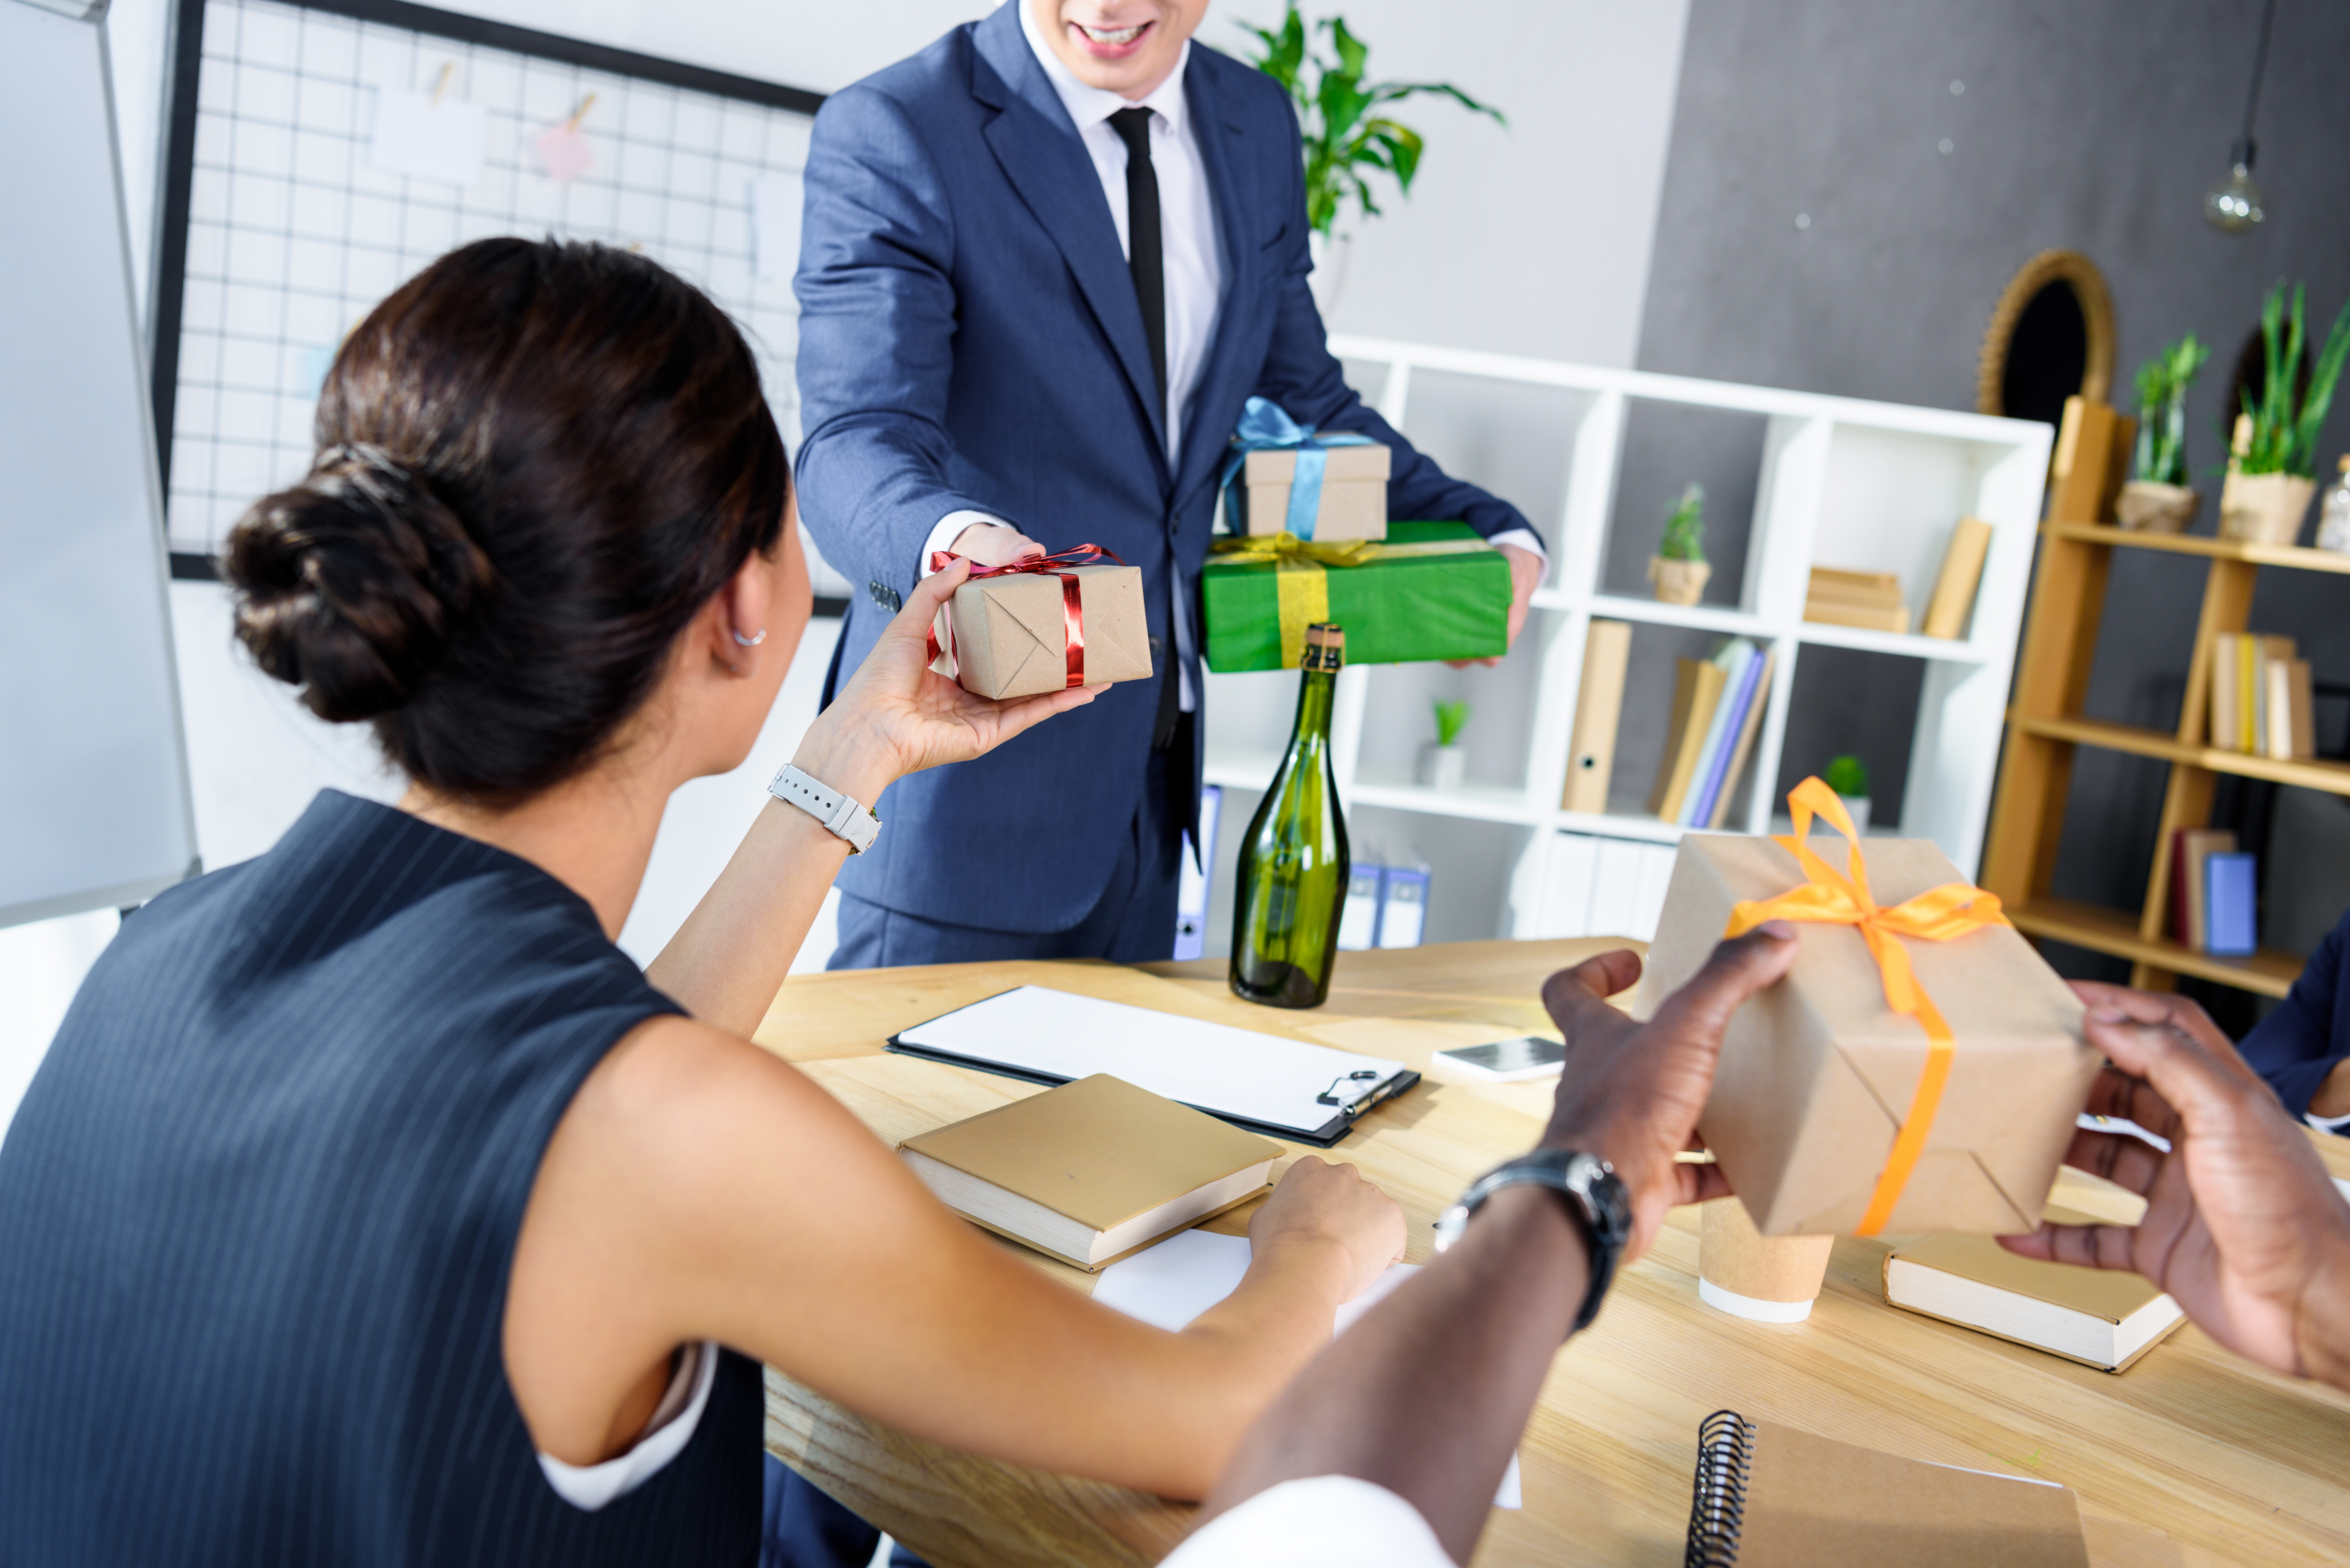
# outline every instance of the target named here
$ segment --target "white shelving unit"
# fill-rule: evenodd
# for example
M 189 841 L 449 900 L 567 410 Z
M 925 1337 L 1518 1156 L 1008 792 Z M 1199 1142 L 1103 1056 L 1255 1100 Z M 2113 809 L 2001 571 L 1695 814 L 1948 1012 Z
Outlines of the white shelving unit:
M 1575 814 L 1560 809 L 1587 627 L 1595 618 L 1753 638 L 1775 652 L 1771 689 L 1748 775 L 1728 825 L 1740 832 L 1768 832 L 1797 663 L 1805 646 L 1849 649 L 1926 661 L 1898 832 L 1934 839 L 1970 876 L 1981 846 L 2054 431 L 2033 422 L 1367 338 L 1332 337 L 1331 351 L 1352 367 L 1385 368 L 1375 406 L 1408 435 L 1415 371 L 1571 395 L 1563 507 L 1544 530 L 1553 567 L 1520 644 L 1532 643 L 1540 666 L 1521 712 L 1480 711 L 1479 725 L 1504 724 L 1523 748 L 1517 783 L 1439 792 L 1375 768 L 1360 768 L 1365 715 L 1380 667 L 1350 667 L 1340 675 L 1332 740 L 1341 790 L 1350 808 L 1377 807 L 1503 825 L 1524 834 L 1499 908 L 1498 930 L 1519 937 L 1574 934 L 1576 908 L 1622 927 L 1655 918 L 1647 887 L 1586 905 L 1576 880 L 1653 877 L 1660 856 L 1624 857 L 1630 846 L 1674 846 L 1683 829 L 1641 814 Z M 1767 422 L 1738 605 L 1677 607 L 1602 592 L 1602 575 L 1629 408 L 1636 400 L 1751 414 Z M 1919 619 L 1953 524 L 1964 515 L 1991 524 L 1993 537 L 1966 638 L 1946 640 L 1806 622 L 1801 618 L 1812 565 L 1898 573 Z M 1295 677 L 1282 673 L 1209 676 L 1207 776 L 1211 783 L 1262 791 L 1286 740 Z

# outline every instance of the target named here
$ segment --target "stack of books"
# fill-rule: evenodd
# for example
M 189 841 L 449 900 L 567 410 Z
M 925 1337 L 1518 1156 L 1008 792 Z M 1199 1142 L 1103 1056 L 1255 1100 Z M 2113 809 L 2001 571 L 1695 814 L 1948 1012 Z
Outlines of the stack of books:
M 2235 836 L 2229 830 L 2179 829 L 2174 836 L 2170 892 L 2173 935 L 2191 950 L 2220 956 L 2249 956 L 2257 950 L 2257 862 L 2254 855 L 2238 852 Z
M 1674 704 L 1667 732 L 1669 745 L 1647 808 L 1655 815 L 1681 826 L 1720 828 L 1754 738 L 1767 694 L 1773 655 L 1745 638 L 1725 639 L 1709 660 L 1679 659 Z
M 2289 638 L 2244 633 L 2220 633 L 2214 639 L 2209 711 L 2210 743 L 2216 748 L 2287 760 L 2314 756 L 2310 664 L 2295 657 L 2295 642 Z
M 1804 619 L 1906 635 L 1911 628 L 1910 616 L 1897 574 L 1857 572 L 1814 566 L 1811 571 Z

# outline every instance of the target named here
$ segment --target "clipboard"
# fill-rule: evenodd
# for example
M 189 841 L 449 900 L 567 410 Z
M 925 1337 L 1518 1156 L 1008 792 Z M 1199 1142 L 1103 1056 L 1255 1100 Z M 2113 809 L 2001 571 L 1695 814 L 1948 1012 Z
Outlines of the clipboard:
M 1418 1084 L 1421 1075 L 1402 1063 L 1034 985 L 1023 985 L 900 1031 L 886 1043 L 896 1053 L 1053 1086 L 1097 1073 L 1107 1073 L 1251 1131 L 1326 1148 L 1345 1138 L 1363 1114 Z

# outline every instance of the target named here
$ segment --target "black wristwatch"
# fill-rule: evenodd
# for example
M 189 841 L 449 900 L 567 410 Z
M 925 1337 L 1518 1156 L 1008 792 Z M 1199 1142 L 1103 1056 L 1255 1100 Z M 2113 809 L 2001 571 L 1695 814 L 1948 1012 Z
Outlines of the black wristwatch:
M 1627 1192 L 1607 1161 L 1586 1153 L 1569 1150 L 1538 1150 L 1496 1167 L 1471 1184 L 1458 1201 L 1436 1220 L 1436 1250 L 1446 1251 L 1463 1235 L 1471 1214 L 1494 1192 L 1506 1186 L 1525 1183 L 1545 1186 L 1559 1193 L 1585 1229 L 1591 1246 L 1589 1290 L 1569 1333 L 1579 1332 L 1595 1319 L 1616 1269 L 1617 1262 L 1630 1237 L 1632 1219 Z

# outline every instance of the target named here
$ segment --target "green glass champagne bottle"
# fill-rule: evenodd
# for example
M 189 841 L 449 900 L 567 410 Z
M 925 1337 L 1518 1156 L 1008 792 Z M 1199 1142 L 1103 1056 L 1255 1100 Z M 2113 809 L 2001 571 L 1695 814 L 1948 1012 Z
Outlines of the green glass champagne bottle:
M 1293 1008 L 1318 1007 L 1328 996 L 1350 864 L 1347 835 L 1339 805 L 1330 749 L 1330 727 L 1337 671 L 1343 664 L 1344 633 L 1336 624 L 1317 623 L 1307 628 L 1296 719 L 1288 749 L 1243 840 L 1239 857 L 1230 986 L 1241 997 L 1259 1003 Z

